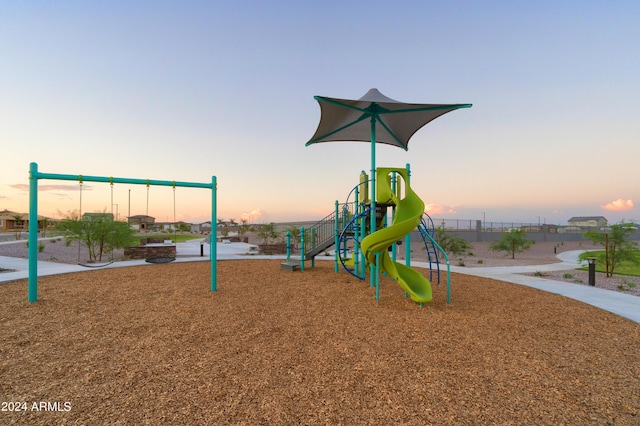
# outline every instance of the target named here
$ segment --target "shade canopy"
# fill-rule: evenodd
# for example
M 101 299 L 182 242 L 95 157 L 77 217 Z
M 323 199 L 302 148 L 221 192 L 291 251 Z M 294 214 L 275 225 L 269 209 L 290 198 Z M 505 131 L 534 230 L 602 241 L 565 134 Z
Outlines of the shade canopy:
M 359 141 L 389 144 L 407 150 L 409 139 L 421 128 L 433 120 L 455 109 L 471 107 L 471 104 L 415 104 L 400 102 L 387 97 L 374 88 L 369 90 L 363 97 L 357 100 L 351 100 L 314 96 L 321 108 L 321 118 L 317 130 L 306 146 L 316 143 L 336 141 Z M 371 137 L 373 132 L 375 140 Z

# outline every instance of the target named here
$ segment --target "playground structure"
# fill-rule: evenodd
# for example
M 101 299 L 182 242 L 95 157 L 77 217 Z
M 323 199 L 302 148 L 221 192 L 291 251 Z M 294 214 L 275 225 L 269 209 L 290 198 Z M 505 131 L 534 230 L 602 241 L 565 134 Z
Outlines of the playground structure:
M 373 87 L 361 99 L 353 100 L 315 96 L 321 108 L 321 118 L 316 131 L 306 145 L 327 142 L 354 141 L 370 142 L 371 152 L 370 180 L 363 172 L 355 192 L 363 191 L 362 202 L 357 197 L 352 211 L 347 203 L 340 208 L 337 202 L 334 218 L 334 244 L 336 248 L 336 259 L 342 259 L 340 252 L 346 253 L 348 244 L 352 245 L 353 255 L 349 260 L 341 261 L 346 270 L 364 280 L 365 265 L 369 266 L 370 284 L 376 287 L 376 300 L 379 300 L 379 275 L 384 272 L 397 281 L 411 299 L 420 303 L 432 301 L 430 282 L 410 267 L 410 233 L 418 227 L 427 248 L 430 265 L 438 265 L 437 252 L 441 251 L 447 262 L 447 301 L 450 302 L 450 278 L 448 258 L 432 236 L 433 224 L 429 217 L 423 221 L 424 203 L 411 189 L 409 182 L 409 165 L 406 169 L 376 168 L 376 143 L 383 143 L 408 150 L 409 140 L 419 129 L 435 119 L 453 110 L 472 107 L 472 104 L 419 104 L 399 102 L 384 95 Z M 311 248 L 306 251 L 305 230 L 301 229 L 301 242 L 302 250 L 300 268 L 304 270 L 304 260 L 310 257 L 313 265 L 314 257 L 332 245 L 330 237 L 325 238 L 331 219 L 327 218 L 311 229 Z M 406 237 L 406 265 L 395 262 L 395 242 Z M 387 207 L 395 209 L 391 225 L 387 226 Z M 404 196 L 395 179 L 398 174 L 404 179 Z M 429 252 L 429 244 L 437 249 Z M 392 257 L 387 253 L 391 247 Z M 368 196 L 369 186 L 372 197 Z M 376 188 L 378 181 L 383 182 Z M 429 275 L 433 276 L 433 267 Z M 437 256 L 433 260 L 432 253 Z
M 376 287 L 376 301 L 380 298 L 379 277 L 382 272 L 395 280 L 409 298 L 421 304 L 432 301 L 431 281 L 440 284 L 440 254 L 446 263 L 447 302 L 450 302 L 450 266 L 448 256 L 435 240 L 433 223 L 424 210 L 424 203 L 412 189 L 409 181 L 410 167 L 407 163 L 406 168 L 378 168 L 376 172 L 378 184 L 374 208 L 368 194 L 369 177 L 363 171 L 360 176 L 360 182 L 349 194 L 345 203 L 336 202 L 335 212 L 308 228 L 301 228 L 299 265 L 297 260 L 293 260 L 288 249 L 287 262 L 283 264 L 283 268 L 304 270 L 305 261 L 310 261 L 313 268 L 317 256 L 334 246 L 335 273 L 341 268 L 363 281 L 366 276 L 366 265 L 372 266 L 371 285 Z M 418 231 L 424 244 L 427 260 L 429 264 L 429 280 L 411 266 L 411 235 L 414 230 Z M 397 261 L 397 246 L 403 242 L 405 246 L 404 264 Z M 373 230 L 370 226 L 372 214 L 375 222 Z M 356 197 L 354 202 L 349 201 L 353 193 Z M 387 211 L 391 209 L 391 221 Z
M 163 186 L 201 188 L 212 189 L 211 206 L 212 212 L 211 223 L 215 224 L 217 220 L 217 179 L 213 175 L 211 183 L 202 183 L 126 178 L 44 173 L 39 172 L 37 163 L 30 163 L 30 181 L 29 192 L 30 196 L 29 211 L 29 249 L 28 258 L 29 262 L 28 285 L 28 302 L 36 302 L 38 298 L 38 271 L 37 267 L 38 257 L 38 181 L 42 179 L 87 182 L 98 182 L 114 184 L 130 184 L 152 186 Z M 210 245 L 211 281 L 211 292 L 217 291 L 217 250 L 216 243 Z

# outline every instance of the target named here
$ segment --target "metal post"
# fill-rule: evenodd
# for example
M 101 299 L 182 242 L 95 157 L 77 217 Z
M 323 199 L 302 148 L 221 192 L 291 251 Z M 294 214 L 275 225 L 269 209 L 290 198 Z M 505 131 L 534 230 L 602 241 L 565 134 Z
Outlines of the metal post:
M 334 237 L 334 272 L 339 272 L 339 252 L 340 248 L 339 243 L 339 229 L 342 227 L 338 224 L 340 220 L 339 213 L 339 203 L 337 199 L 335 202 L 335 206 Z M 344 225 L 342 228 L 344 229 Z
M 392 192 L 398 197 L 400 192 L 398 187 L 399 183 L 397 179 L 397 172 L 392 172 L 391 184 Z M 394 263 L 397 259 L 397 244 L 394 242 L 391 247 L 392 247 L 392 252 L 391 256 Z M 396 208 L 398 206 L 394 206 L 392 210 L 392 223 L 395 218 Z
M 213 292 L 217 291 L 217 226 L 216 228 L 217 220 L 217 180 L 216 176 L 212 176 L 211 188 L 212 194 L 212 219 L 211 217 L 212 229 L 211 233 L 212 235 L 215 229 L 216 234 L 210 236 L 210 252 L 211 274 L 211 291 Z
M 595 274 L 596 258 L 592 257 L 591 258 L 587 258 L 588 264 L 588 280 L 589 286 L 595 286 Z
M 317 240 L 317 236 L 316 232 L 317 232 L 315 227 L 312 227 L 311 230 L 311 247 L 315 249 Z M 314 255 L 311 259 L 311 268 L 315 268 L 315 257 Z
M 301 242 L 300 257 L 300 267 L 301 271 L 304 271 L 305 263 L 305 228 L 301 226 L 300 233 Z
M 410 267 L 411 263 L 411 232 L 406 235 L 405 240 L 405 265 Z M 405 187 L 411 186 L 410 185 L 410 164 L 408 163 L 406 164 L 407 174 L 407 182 L 405 182 Z M 405 191 L 406 193 L 406 188 Z
M 370 204 L 371 208 L 370 219 L 370 235 L 376 231 L 376 200 L 377 196 L 376 191 L 376 159 L 375 155 L 376 149 L 375 150 L 376 138 L 376 123 L 377 115 L 374 113 L 371 117 L 371 185 Z M 374 265 L 370 265 L 370 286 L 375 286 L 375 277 L 376 269 Z
M 28 240 L 29 244 L 28 251 L 28 302 L 36 302 L 38 297 L 37 270 L 38 242 L 37 244 L 38 224 L 38 165 L 35 163 L 30 163 L 30 184 L 29 197 L 30 201 L 29 216 Z
M 352 250 L 353 266 L 353 270 L 356 275 L 360 273 L 359 267 L 360 263 L 360 258 L 359 260 L 360 252 L 359 248 L 360 234 L 359 235 L 360 228 L 357 220 L 353 224 L 354 241 Z M 360 209 L 360 201 L 359 184 L 355 189 L 355 200 L 353 214 L 354 219 L 359 213 Z

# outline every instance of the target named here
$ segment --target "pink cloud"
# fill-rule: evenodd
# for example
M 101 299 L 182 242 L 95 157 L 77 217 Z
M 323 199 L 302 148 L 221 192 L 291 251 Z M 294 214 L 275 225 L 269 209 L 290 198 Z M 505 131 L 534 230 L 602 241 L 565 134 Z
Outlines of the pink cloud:
M 425 212 L 431 216 L 435 215 L 446 214 L 456 214 L 457 212 L 454 207 L 457 207 L 452 205 L 448 207 L 431 203 L 425 205 Z
M 62 184 L 58 185 L 48 185 L 38 185 L 38 191 L 79 191 L 79 185 L 66 185 Z M 29 184 L 13 184 L 9 187 L 22 191 L 29 191 Z M 82 190 L 91 190 L 92 188 L 88 185 L 84 185 Z
M 627 200 L 619 199 L 616 200 L 611 202 L 607 204 L 601 205 L 601 209 L 602 208 L 609 211 L 628 211 L 633 209 L 634 205 L 633 201 L 630 199 Z

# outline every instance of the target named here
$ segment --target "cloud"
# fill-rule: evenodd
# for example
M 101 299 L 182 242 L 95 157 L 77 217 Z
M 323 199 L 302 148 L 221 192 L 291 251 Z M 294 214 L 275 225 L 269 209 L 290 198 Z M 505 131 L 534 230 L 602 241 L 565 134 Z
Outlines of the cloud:
M 435 215 L 448 214 L 457 214 L 456 205 L 444 206 L 431 203 L 425 205 L 425 212 L 431 216 Z
M 607 204 L 601 205 L 601 207 L 605 210 L 617 212 L 633 210 L 634 206 L 634 202 L 630 199 L 626 200 L 622 199 L 618 199 Z
M 254 210 L 248 213 L 242 213 L 241 218 L 241 220 L 245 220 L 250 223 L 252 223 L 263 214 L 261 210 L 259 209 L 254 209 Z
M 38 185 L 38 191 L 79 191 L 79 185 L 65 185 L 61 184 L 59 185 Z M 13 184 L 9 187 L 22 191 L 29 191 L 29 184 Z M 92 190 L 91 186 L 83 184 L 83 190 Z

